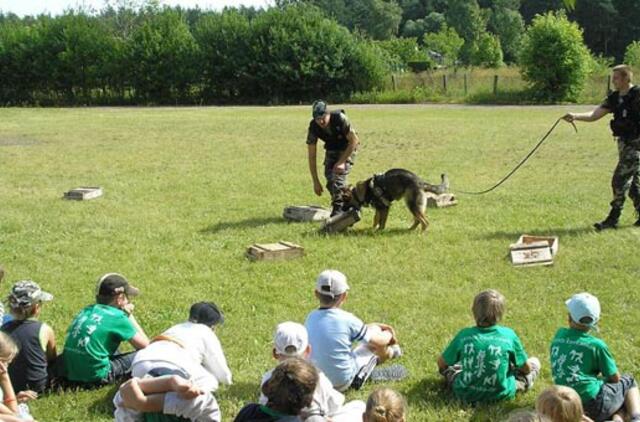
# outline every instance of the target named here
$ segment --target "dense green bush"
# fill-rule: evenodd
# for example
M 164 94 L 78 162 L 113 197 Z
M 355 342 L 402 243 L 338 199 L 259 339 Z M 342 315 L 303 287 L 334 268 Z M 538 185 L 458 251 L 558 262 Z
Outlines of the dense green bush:
M 481 34 L 479 40 L 474 44 L 471 55 L 471 64 L 478 66 L 489 68 L 496 68 L 503 65 L 503 55 L 501 46 L 498 37 L 485 32 Z
M 455 64 L 458 59 L 461 49 L 465 42 L 463 38 L 459 36 L 455 29 L 444 24 L 439 32 L 424 34 L 424 42 L 425 48 L 436 52 L 442 55 L 444 60 L 444 64 L 449 65 Z
M 575 100 L 580 92 L 589 69 L 590 54 L 583 41 L 582 32 L 578 25 L 569 21 L 563 13 L 548 13 L 534 18 L 523 39 L 519 60 L 523 77 L 529 84 L 540 100 L 553 101 Z
M 628 45 L 625 52 L 624 61 L 627 64 L 636 67 L 640 67 L 640 41 L 635 41 Z

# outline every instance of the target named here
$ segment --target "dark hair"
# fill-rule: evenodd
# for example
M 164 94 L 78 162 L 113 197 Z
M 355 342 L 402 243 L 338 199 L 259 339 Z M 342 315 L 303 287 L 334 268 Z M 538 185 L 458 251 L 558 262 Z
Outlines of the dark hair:
M 326 295 L 319 292 L 318 297 L 321 306 L 326 307 L 332 307 L 339 302 L 339 301 L 345 293 L 340 294 L 335 296 L 331 295 Z
M 262 387 L 262 391 L 268 400 L 268 407 L 278 412 L 290 415 L 298 415 L 304 408 L 309 406 L 312 402 L 315 389 L 318 382 L 318 373 L 316 369 L 312 364 L 301 358 L 288 358 L 277 366 L 272 373 L 271 377 Z

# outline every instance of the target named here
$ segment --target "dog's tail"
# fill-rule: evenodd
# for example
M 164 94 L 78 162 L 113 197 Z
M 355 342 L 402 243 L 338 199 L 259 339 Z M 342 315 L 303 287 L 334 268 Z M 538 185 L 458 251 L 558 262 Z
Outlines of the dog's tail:
M 426 182 L 422 182 L 422 189 L 427 192 L 431 192 L 438 195 L 442 194 L 448 191 L 449 187 L 449 183 L 448 176 L 444 172 L 441 176 L 441 184 L 437 185 L 433 185 Z

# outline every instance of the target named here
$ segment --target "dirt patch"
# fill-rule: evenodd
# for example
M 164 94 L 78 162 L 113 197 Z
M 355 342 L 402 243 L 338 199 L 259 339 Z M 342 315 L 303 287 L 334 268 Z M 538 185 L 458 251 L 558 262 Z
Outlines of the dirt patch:
M 26 138 L 8 137 L 0 137 L 0 147 L 7 146 L 29 146 L 38 145 L 42 143 L 38 140 Z

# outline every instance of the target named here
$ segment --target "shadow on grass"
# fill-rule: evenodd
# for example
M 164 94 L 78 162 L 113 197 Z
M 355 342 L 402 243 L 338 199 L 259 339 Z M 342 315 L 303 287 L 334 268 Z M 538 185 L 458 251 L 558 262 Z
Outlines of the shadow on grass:
M 371 238 L 380 237 L 392 237 L 405 235 L 420 236 L 419 232 L 415 231 L 411 231 L 406 228 L 396 227 L 394 228 L 386 228 L 381 231 L 370 228 L 356 229 L 351 228 L 339 233 L 332 233 L 330 234 L 321 232 L 319 229 L 307 232 L 303 235 L 308 236 L 321 236 L 329 238 L 336 237 L 373 237 Z M 425 232 L 422 236 L 429 236 Z
M 289 223 L 283 217 L 255 217 L 242 220 L 225 222 L 219 222 L 203 229 L 199 231 L 202 234 L 215 234 L 222 231 L 230 229 L 239 229 L 254 228 L 272 224 L 278 224 Z
M 119 384 L 107 387 L 95 391 L 100 391 L 100 397 L 92 403 L 89 407 L 89 414 L 99 415 L 112 416 L 114 411 L 113 398 L 118 390 Z
M 438 376 L 423 379 L 409 390 L 404 392 L 406 398 L 409 406 L 414 405 L 438 409 L 450 409 L 453 407 L 458 407 L 464 411 L 472 414 L 470 421 L 475 422 L 496 422 L 505 419 L 508 414 L 515 410 L 522 409 L 521 405 L 514 401 L 506 401 L 490 404 L 472 405 L 463 403 L 457 400 L 451 391 L 446 390 L 442 378 Z M 505 415 L 500 417 L 496 420 L 496 415 Z
M 553 228 L 543 229 L 545 230 L 538 229 L 528 230 L 524 229 L 519 231 L 499 231 L 483 234 L 479 236 L 482 239 L 487 239 L 491 240 L 500 239 L 507 239 L 514 242 L 524 233 L 535 236 L 563 236 L 572 237 L 596 232 L 594 228 L 590 225 L 585 226 L 555 229 Z

